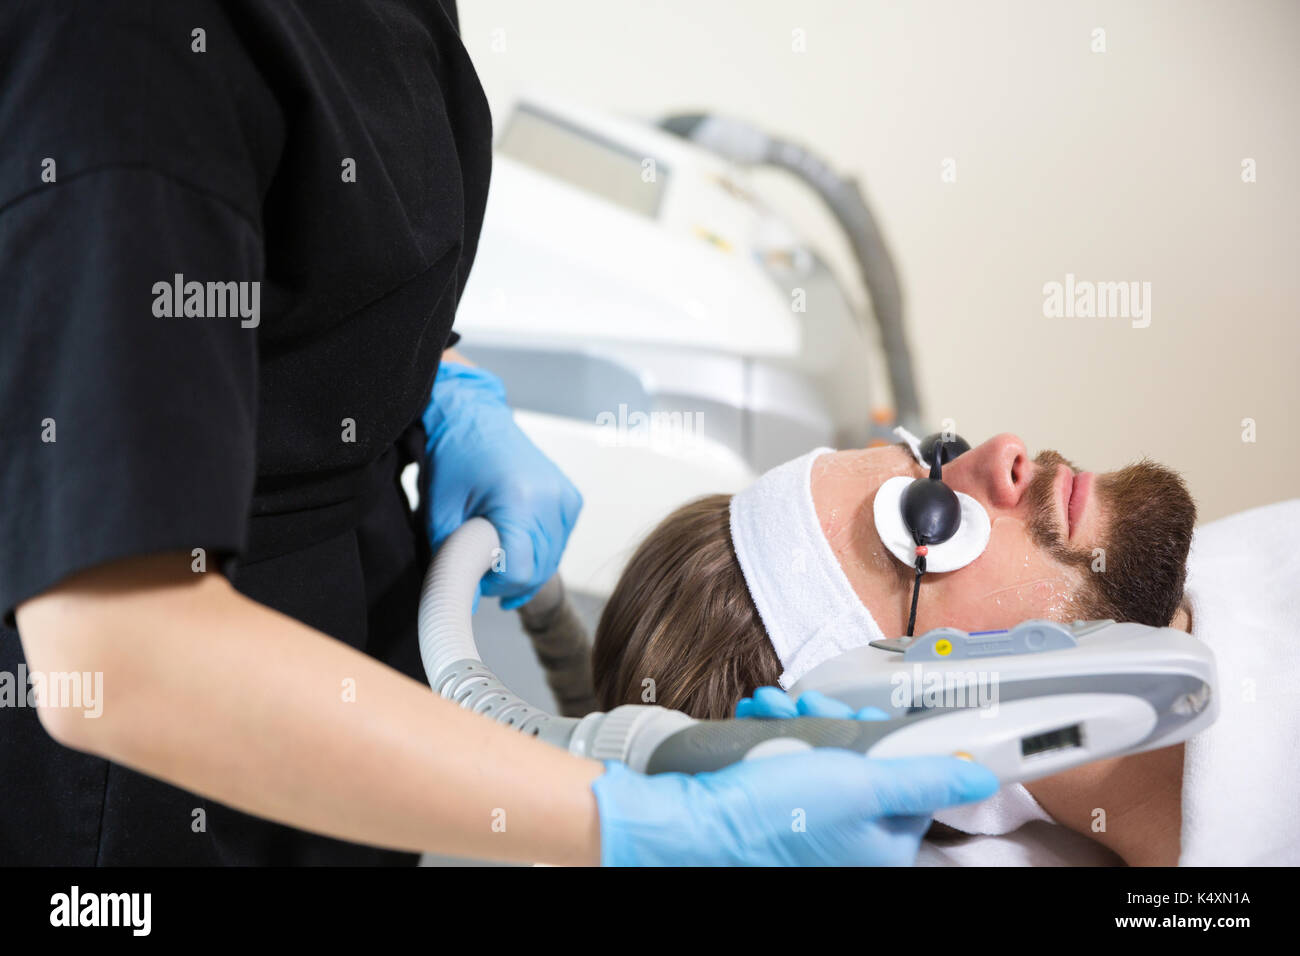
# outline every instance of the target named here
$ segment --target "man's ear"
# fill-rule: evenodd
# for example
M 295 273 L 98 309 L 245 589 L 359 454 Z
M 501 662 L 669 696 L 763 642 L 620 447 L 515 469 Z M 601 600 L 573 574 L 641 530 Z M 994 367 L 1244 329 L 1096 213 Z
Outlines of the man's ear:
M 1192 620 L 1190 604 L 1185 597 L 1168 626 L 1188 633 L 1192 633 Z

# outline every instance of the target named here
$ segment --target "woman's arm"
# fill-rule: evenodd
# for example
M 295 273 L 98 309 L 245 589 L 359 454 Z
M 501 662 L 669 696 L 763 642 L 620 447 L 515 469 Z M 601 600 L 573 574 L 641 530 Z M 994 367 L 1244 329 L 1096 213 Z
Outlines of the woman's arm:
M 347 840 L 409 850 L 507 860 L 595 865 L 600 859 L 597 807 L 589 784 L 604 771 L 596 761 L 578 759 L 440 699 L 426 686 L 283 614 L 241 596 L 222 575 L 191 573 L 187 552 L 116 561 L 81 573 L 19 606 L 15 615 L 30 669 L 47 673 L 103 673 L 102 717 L 40 704 L 43 727 L 61 744 L 101 756 L 255 815 Z

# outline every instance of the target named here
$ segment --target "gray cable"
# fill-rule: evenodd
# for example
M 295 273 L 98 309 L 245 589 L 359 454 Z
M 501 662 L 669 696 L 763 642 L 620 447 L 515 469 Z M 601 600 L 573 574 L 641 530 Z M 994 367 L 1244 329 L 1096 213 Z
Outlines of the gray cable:
M 591 648 L 585 627 L 567 597 L 560 577 L 556 574 L 533 599 L 519 609 L 521 621 L 532 642 L 535 654 L 546 675 L 547 682 L 558 703 L 560 714 L 566 717 L 581 717 L 597 709 L 591 663 Z
M 694 114 L 669 117 L 660 124 L 666 129 L 742 166 L 770 165 L 790 172 L 817 192 L 846 233 L 875 314 L 898 422 L 911 430 L 924 431 L 911 354 L 904 324 L 901 286 L 886 243 L 856 183 L 838 175 L 830 165 L 805 148 L 788 141 L 777 139 L 746 123 L 723 117 Z

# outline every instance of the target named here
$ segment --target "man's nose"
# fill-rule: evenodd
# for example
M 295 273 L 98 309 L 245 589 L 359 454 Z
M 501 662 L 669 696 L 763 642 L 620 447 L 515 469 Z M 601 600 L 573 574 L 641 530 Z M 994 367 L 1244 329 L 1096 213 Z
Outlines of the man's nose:
M 1029 485 L 1033 467 L 1024 443 L 1014 434 L 1000 434 L 964 453 L 944 468 L 945 481 L 957 490 L 985 500 L 994 507 L 1012 509 L 1019 505 Z

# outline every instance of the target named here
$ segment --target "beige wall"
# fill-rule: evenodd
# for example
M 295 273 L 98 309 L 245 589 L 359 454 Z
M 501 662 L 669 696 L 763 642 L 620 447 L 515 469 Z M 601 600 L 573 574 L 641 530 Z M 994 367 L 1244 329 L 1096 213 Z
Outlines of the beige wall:
M 712 0 L 461 0 L 462 32 L 499 117 L 517 93 L 536 88 L 616 111 L 647 116 L 698 108 L 738 115 L 817 147 L 863 183 L 901 268 L 925 404 L 934 420 L 950 416 L 972 441 L 1005 430 L 1021 434 L 1032 451 L 1053 446 L 1085 468 L 1109 469 L 1146 454 L 1184 472 L 1206 519 L 1300 494 L 1300 322 L 1300 4 L 1292 2 L 872 2 Z M 1068 273 L 1082 280 L 1151 282 L 1151 323 L 1140 330 L 1124 318 L 1045 318 L 1042 287 Z M 843 255 L 828 219 L 795 201 L 802 221 Z M 1242 159 L 1257 163 L 1257 183 L 1241 182 Z M 941 182 L 941 162 L 956 160 L 956 183 Z M 1105 28 L 1106 53 L 1090 51 L 1095 27 Z M 1256 442 L 1242 442 L 1244 418 L 1256 420 Z M 804 30 L 806 52 L 791 51 L 794 29 Z M 778 183 L 783 207 L 800 194 Z

